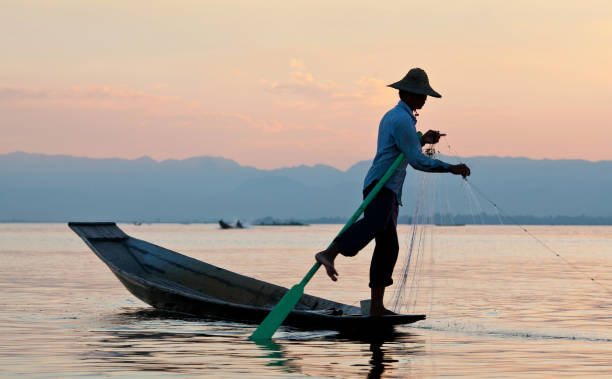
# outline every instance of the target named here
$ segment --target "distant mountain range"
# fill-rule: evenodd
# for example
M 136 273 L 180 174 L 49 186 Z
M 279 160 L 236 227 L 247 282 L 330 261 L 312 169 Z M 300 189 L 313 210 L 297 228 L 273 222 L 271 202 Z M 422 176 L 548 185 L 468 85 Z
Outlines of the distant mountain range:
M 262 217 L 305 220 L 326 219 L 334 220 L 348 218 L 361 202 L 361 186 L 370 161 L 361 161 L 344 172 L 326 165 L 303 166 L 266 170 L 241 165 L 229 159 L 210 157 L 199 157 L 182 160 L 167 160 L 159 162 L 147 157 L 133 160 L 121 159 L 96 159 L 57 155 L 46 155 L 17 152 L 0 156 L 0 221 L 41 221 L 104 220 L 156 222 L 200 222 L 220 219 L 249 221 Z M 580 160 L 535 160 L 524 158 L 474 157 L 460 159 L 472 167 L 471 187 L 467 185 L 458 177 L 447 174 L 422 174 L 409 168 L 400 215 L 410 217 L 419 198 L 430 213 L 465 215 L 495 214 L 495 210 L 483 196 L 494 202 L 509 215 L 547 218 L 558 216 L 576 220 L 582 218 L 609 219 L 612 215 L 612 202 L 608 199 L 612 190 L 612 161 L 591 162 Z M 455 158 L 441 157 L 451 163 L 456 163 Z M 419 188 L 421 182 L 427 183 L 422 192 Z

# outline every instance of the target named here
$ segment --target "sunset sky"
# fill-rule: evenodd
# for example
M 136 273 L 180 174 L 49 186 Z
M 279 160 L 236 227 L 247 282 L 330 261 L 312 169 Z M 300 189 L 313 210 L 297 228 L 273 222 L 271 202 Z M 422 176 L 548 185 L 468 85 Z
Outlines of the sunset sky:
M 268 168 L 321 163 L 344 169 L 360 160 L 371 159 L 375 152 L 377 128 L 381 116 L 398 101 L 396 91 L 385 86 L 400 79 L 413 66 L 427 70 L 433 88 L 444 96 L 440 99 L 430 98 L 420 114 L 418 128 L 445 131 L 455 154 L 466 156 L 485 155 L 612 160 L 612 1 L 362 1 L 3 1 L 0 17 L 0 154 L 17 151 L 97 157 L 135 158 L 146 155 L 159 160 L 207 155 L 231 158 L 242 164 Z

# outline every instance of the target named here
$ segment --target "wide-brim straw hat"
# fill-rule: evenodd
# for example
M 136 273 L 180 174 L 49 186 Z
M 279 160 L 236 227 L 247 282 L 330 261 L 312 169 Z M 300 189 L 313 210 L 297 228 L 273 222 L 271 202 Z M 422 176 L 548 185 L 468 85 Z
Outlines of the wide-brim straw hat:
M 413 68 L 406 74 L 404 78 L 399 81 L 389 85 L 388 86 L 396 89 L 422 95 L 433 96 L 431 97 L 441 98 L 441 95 L 430 86 L 428 77 L 425 71 L 419 68 Z

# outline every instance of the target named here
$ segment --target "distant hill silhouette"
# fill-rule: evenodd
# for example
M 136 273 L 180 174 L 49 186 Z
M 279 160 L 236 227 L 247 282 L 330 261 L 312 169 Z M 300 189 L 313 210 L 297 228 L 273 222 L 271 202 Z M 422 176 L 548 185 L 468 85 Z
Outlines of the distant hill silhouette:
M 121 159 L 96 159 L 57 155 L 46 155 L 18 152 L 0 155 L 0 221 L 48 221 L 93 220 L 191 222 L 241 219 L 246 220 L 269 216 L 274 218 L 306 220 L 348 218 L 361 202 L 361 185 L 370 162 L 359 162 L 344 172 L 326 165 L 303 166 L 266 170 L 241 165 L 227 158 L 203 157 L 158 162 L 147 157 L 133 160 Z M 509 214 L 549 218 L 554 216 L 606 218 L 612 216 L 612 202 L 607 198 L 612 191 L 612 161 L 593 162 L 578 160 L 535 160 L 524 158 L 475 157 L 461 159 L 472 167 L 471 181 Z M 410 218 L 415 204 L 418 184 L 422 178 L 431 183 L 427 189 L 436 213 L 469 215 L 484 212 L 493 214 L 494 210 L 476 193 L 469 189 L 460 178 L 447 174 L 427 174 L 423 176 L 409 168 L 400 215 Z M 456 159 L 441 157 L 454 164 Z

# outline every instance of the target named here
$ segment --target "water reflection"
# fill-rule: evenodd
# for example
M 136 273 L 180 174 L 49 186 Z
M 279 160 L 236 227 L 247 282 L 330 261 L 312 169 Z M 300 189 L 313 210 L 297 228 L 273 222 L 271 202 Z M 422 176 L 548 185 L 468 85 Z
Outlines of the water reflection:
M 279 370 L 286 373 L 301 373 L 299 358 L 291 355 L 282 345 L 274 343 L 255 345 L 246 339 L 254 329 L 251 325 L 199 318 L 187 315 L 148 308 L 135 310 L 132 308 L 116 314 L 107 314 L 95 319 L 96 330 L 90 331 L 86 337 L 87 352 L 80 357 L 92 370 L 99 371 L 165 373 L 202 376 L 207 375 L 238 376 L 240 370 L 248 369 L 250 373 L 266 376 L 270 371 L 275 372 Z
M 288 356 L 282 345 L 270 340 L 259 340 L 253 342 L 266 353 L 262 356 L 259 357 L 267 360 L 266 366 L 275 367 L 280 367 L 285 373 L 294 373 L 302 371 L 297 363 L 297 358 Z
M 385 365 L 384 364 L 385 360 L 384 356 L 384 352 L 382 348 L 382 343 L 370 343 L 370 350 L 372 353 L 372 358 L 370 361 L 371 368 L 368 374 L 368 379 L 376 379 L 380 378 L 385 369 Z M 397 362 L 397 360 L 390 360 L 390 362 Z
M 404 358 L 408 356 L 421 355 L 425 353 L 423 346 L 425 342 L 422 337 L 411 333 L 399 332 L 394 329 L 391 329 L 381 333 L 361 335 L 349 334 L 340 334 L 338 341 L 368 343 L 371 356 L 369 362 L 370 368 L 366 378 L 371 379 L 377 379 L 381 377 L 385 370 L 394 366 L 398 366 L 399 360 L 394 357 L 389 351 L 393 351 Z M 383 347 L 386 343 L 387 347 Z
M 322 331 L 303 331 L 291 329 L 283 329 L 280 334 L 281 338 L 273 341 L 259 341 L 254 343 L 248 339 L 255 326 L 250 325 L 202 319 L 185 315 L 151 309 L 125 310 L 117 314 L 108 314 L 96 320 L 97 329 L 84 336 L 87 353 L 81 354 L 81 360 L 94 371 L 115 372 L 159 372 L 184 375 L 209 375 L 218 372 L 228 376 L 238 375 L 243 370 L 254 376 L 297 374 L 307 376 L 330 377 L 360 376 L 370 378 L 380 378 L 383 374 L 400 372 L 407 356 L 424 354 L 424 341 L 421 336 L 392 330 L 363 335 Z

